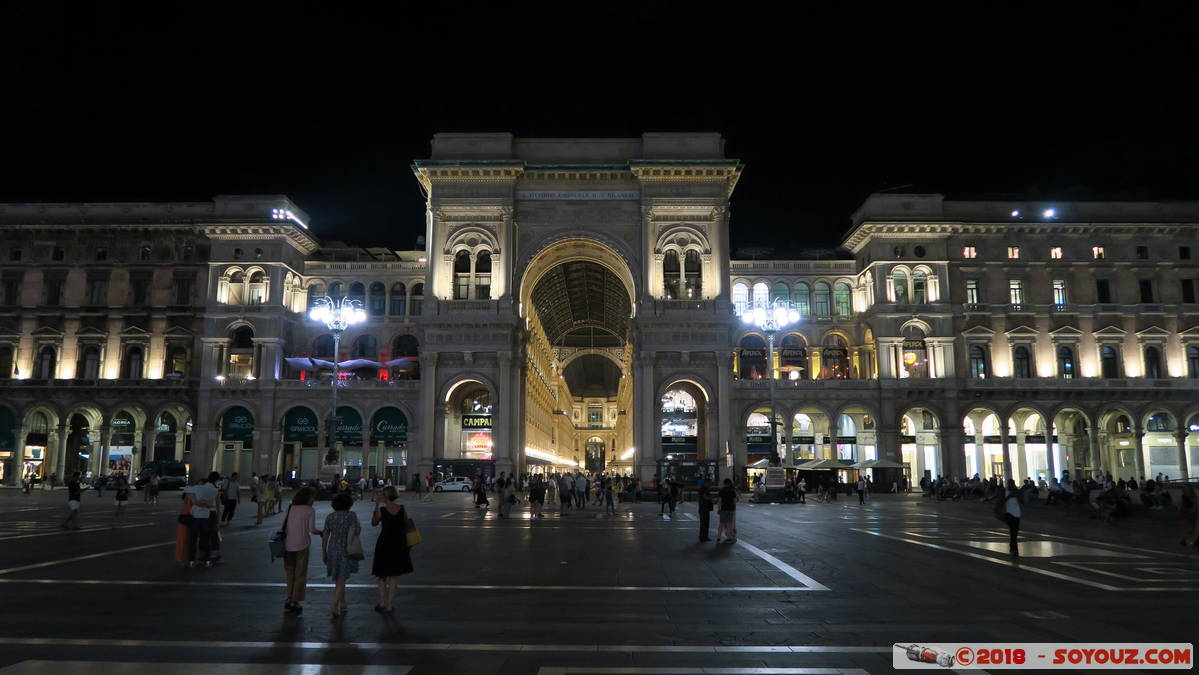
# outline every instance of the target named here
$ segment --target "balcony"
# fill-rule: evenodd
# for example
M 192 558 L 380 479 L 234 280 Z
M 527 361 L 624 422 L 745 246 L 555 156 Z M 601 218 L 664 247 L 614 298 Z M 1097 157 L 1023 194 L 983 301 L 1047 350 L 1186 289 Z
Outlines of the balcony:
M 14 379 L 0 379 L 0 386 L 28 388 L 51 387 L 58 389 L 104 389 L 127 388 L 165 390 L 178 390 L 187 389 L 195 386 L 196 378 L 129 379 Z
M 418 391 L 420 386 L 420 380 L 414 379 L 390 380 L 386 381 L 375 379 L 347 379 L 339 381 L 339 389 L 364 390 L 381 390 Z M 330 388 L 328 379 L 315 380 L 311 379 L 305 381 L 285 379 L 273 381 L 277 388 L 288 390 L 305 390 L 309 389 L 327 392 Z
M 452 300 L 444 299 L 436 301 L 436 314 L 441 315 L 472 314 L 479 314 L 483 313 L 498 314 L 499 310 L 499 302 L 492 300 Z

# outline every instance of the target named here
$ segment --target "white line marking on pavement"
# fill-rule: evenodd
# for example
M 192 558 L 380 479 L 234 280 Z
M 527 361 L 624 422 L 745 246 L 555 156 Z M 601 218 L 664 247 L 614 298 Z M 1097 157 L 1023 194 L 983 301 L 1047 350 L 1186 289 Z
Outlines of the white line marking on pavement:
M 556 652 L 627 653 L 651 652 L 662 653 L 699 653 L 710 654 L 743 653 L 849 653 L 890 654 L 893 646 L 771 645 L 690 645 L 562 644 L 478 643 L 423 643 L 284 641 L 206 641 L 60 638 L 22 638 L 0 637 L 0 645 L 67 647 L 144 648 L 182 649 L 265 649 L 340 650 L 433 651 Z
M 140 673 L 152 673 L 169 672 L 175 675 L 207 675 L 216 669 L 225 675 L 308 675 L 405 675 L 413 670 L 411 665 L 389 665 L 383 666 L 304 664 L 246 663 L 222 663 L 217 664 L 207 663 L 122 663 L 116 671 L 125 675 L 136 675 Z M 26 660 L 5 668 L 0 668 L 0 673 L 71 675 L 88 675 L 111 666 L 101 662 Z
M 173 546 L 177 542 L 173 539 L 170 541 L 123 548 L 67 558 L 37 563 L 5 569 L 0 569 L 0 575 L 29 570 L 42 568 L 86 560 L 138 551 L 163 546 Z M 221 535 L 224 538 L 253 533 L 262 533 L 256 529 L 247 531 Z
M 1085 585 L 1104 590 L 1113 591 L 1126 590 L 1133 591 L 1156 590 L 1167 590 L 1174 591 L 1183 590 L 1178 588 L 1161 589 L 1123 588 L 1088 580 L 1027 565 L 1022 565 L 1012 561 L 966 551 L 918 540 L 894 536 L 857 528 L 850 528 L 852 531 L 923 546 L 934 549 L 953 553 L 1001 565 L 1015 568 Z
M 696 592 L 700 591 L 721 592 L 802 592 L 828 589 L 803 586 L 739 586 L 719 587 L 697 586 L 604 586 L 566 585 L 446 584 L 398 584 L 397 588 L 408 590 L 443 590 L 548 591 L 627 591 Z M 131 580 L 127 579 L 109 580 L 97 580 L 0 578 L 0 584 L 130 586 L 162 586 L 252 588 L 282 588 L 286 585 L 281 582 L 195 581 Z M 377 584 L 347 583 L 347 589 L 377 589 Z M 307 589 L 331 589 L 336 585 L 328 583 L 308 583 Z
M 827 587 L 768 553 L 742 540 L 738 540 L 737 543 L 797 581 L 805 585 L 809 590 L 818 591 L 827 591 L 831 590 Z
M 0 541 L 59 535 L 74 534 L 80 534 L 101 531 L 111 531 L 119 529 L 125 529 L 150 526 L 154 523 L 142 523 L 140 524 L 135 524 L 116 526 L 105 526 L 85 527 L 78 530 L 66 530 L 56 526 L 55 530 L 26 534 L 0 536 Z

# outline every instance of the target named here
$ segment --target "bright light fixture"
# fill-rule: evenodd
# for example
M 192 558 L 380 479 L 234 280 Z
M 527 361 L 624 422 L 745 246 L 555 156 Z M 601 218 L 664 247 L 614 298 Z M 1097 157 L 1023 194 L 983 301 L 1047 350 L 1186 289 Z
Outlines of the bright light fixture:
M 1056 217 L 1056 210 L 1052 208 L 1048 208 L 1043 210 L 1042 215 L 1045 218 L 1052 218 Z
M 635 448 L 629 448 L 621 454 L 620 459 L 622 461 L 626 461 L 632 458 L 635 452 Z
M 1019 210 L 1015 210 L 1011 211 L 1011 217 L 1019 217 L 1021 213 Z

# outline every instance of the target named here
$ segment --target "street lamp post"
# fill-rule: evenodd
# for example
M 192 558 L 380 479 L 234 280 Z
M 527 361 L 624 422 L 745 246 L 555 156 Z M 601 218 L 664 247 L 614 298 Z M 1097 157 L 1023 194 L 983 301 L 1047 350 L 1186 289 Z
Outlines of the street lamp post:
M 336 448 L 337 396 L 339 372 L 340 335 L 347 327 L 365 321 L 366 315 L 360 302 L 346 297 L 336 300 L 326 296 L 316 300 L 309 314 L 309 318 L 319 323 L 323 323 L 333 334 L 333 372 L 331 384 L 331 395 L 332 401 L 329 415 L 326 422 L 327 447 L 326 464 L 331 464 L 337 461 L 338 455 Z
M 780 330 L 799 321 L 800 317 L 798 311 L 792 308 L 788 308 L 782 303 L 776 300 L 771 308 L 759 307 L 743 312 L 742 319 L 745 323 L 756 326 L 766 334 L 768 345 L 768 366 L 770 401 L 770 423 L 772 452 L 771 465 L 778 466 L 782 463 L 778 447 L 776 409 L 774 355 L 775 337 Z

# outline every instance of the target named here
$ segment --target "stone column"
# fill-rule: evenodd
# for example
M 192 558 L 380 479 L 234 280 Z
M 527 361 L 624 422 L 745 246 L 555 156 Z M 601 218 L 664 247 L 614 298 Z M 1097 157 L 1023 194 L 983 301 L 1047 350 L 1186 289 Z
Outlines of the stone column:
M 432 470 L 435 458 L 444 455 L 444 448 L 437 448 L 439 408 L 444 407 L 438 403 L 437 392 L 437 352 L 423 352 L 419 354 L 420 366 L 420 377 L 424 382 L 420 389 L 419 428 L 411 431 L 408 452 L 409 474 L 414 471 L 427 472 Z M 441 439 L 440 443 L 445 443 L 445 439 Z
M 951 478 L 960 478 L 966 476 L 966 466 L 964 452 L 964 428 L 958 425 L 943 427 L 940 434 L 940 447 L 944 474 Z
M 111 449 L 111 427 L 107 425 L 100 427 L 101 441 L 101 448 L 98 454 L 98 459 L 94 464 L 96 472 L 101 472 L 105 470 Z
M 13 455 L 11 466 L 12 471 L 7 474 L 5 484 L 16 487 L 23 476 L 23 468 L 26 434 L 26 427 L 18 420 L 16 425 L 13 429 L 14 438 Z M 47 470 L 47 477 L 50 475 Z
M 1057 447 L 1060 452 L 1064 444 L 1060 441 L 1066 440 L 1070 449 L 1068 454 L 1073 455 L 1072 444 L 1073 436 L 1069 435 L 1059 436 L 1059 442 L 1054 442 L 1053 426 L 1050 425 L 1046 432 L 1047 473 L 1049 477 L 1060 476 L 1055 459 L 1054 447 Z
M 1105 474 L 1113 469 L 1115 465 L 1109 458 L 1105 456 L 1106 444 L 1105 434 L 1094 427 L 1088 427 L 1088 431 L 1089 449 L 1099 470 Z
M 1188 433 L 1185 426 L 1181 426 L 1175 433 L 1175 438 L 1177 445 L 1179 472 L 1179 477 L 1185 480 L 1189 478 L 1189 466 L 1187 460 L 1187 443 Z
M 715 420 L 710 419 L 709 424 L 715 423 L 715 433 L 711 436 L 713 443 L 710 458 L 718 461 L 719 467 L 719 475 L 723 477 L 727 475 L 728 471 L 725 457 L 726 445 L 732 438 L 731 399 L 733 354 L 727 351 L 719 350 L 716 357 L 717 371 L 715 375 L 716 393 Z
M 157 442 L 158 430 L 158 426 L 153 420 L 143 430 L 142 435 L 146 442 L 140 451 L 140 456 L 136 459 L 135 464 L 137 472 L 148 461 L 153 461 Z
M 877 440 L 877 450 L 879 458 L 902 463 L 902 457 L 898 443 L 898 428 L 889 424 L 884 426 L 882 420 L 879 420 L 876 436 Z M 918 481 L 920 477 L 915 473 L 916 467 L 911 467 L 913 473 L 913 477 Z
M 47 447 L 44 473 L 48 475 L 53 472 L 57 472 L 61 475 L 65 474 L 66 464 L 66 458 L 68 434 L 69 430 L 66 425 L 59 425 L 56 429 L 56 434 L 52 442 L 52 447 Z
M 1143 482 L 1146 475 L 1143 441 L 1145 433 L 1144 428 L 1138 425 L 1134 429 L 1133 433 L 1135 448 L 1135 464 L 1137 475 L 1136 477 L 1139 483 Z
M 1014 480 L 1013 465 L 1009 447 L 1007 430 L 1008 432 L 1007 420 L 1001 420 L 1000 427 L 1001 435 L 1002 453 L 1004 468 L 1004 478 L 1006 486 L 1006 480 L 1010 479 Z
M 215 452 L 216 434 L 215 429 L 204 427 L 193 427 L 192 458 L 189 475 L 189 484 L 197 484 L 203 481 L 212 469 Z
M 1023 481 L 1024 478 L 1029 476 L 1029 463 L 1026 453 L 1025 442 L 1026 434 L 1022 423 L 1017 426 L 1016 437 L 1017 450 L 1014 467 L 1017 473 L 1017 481 Z

